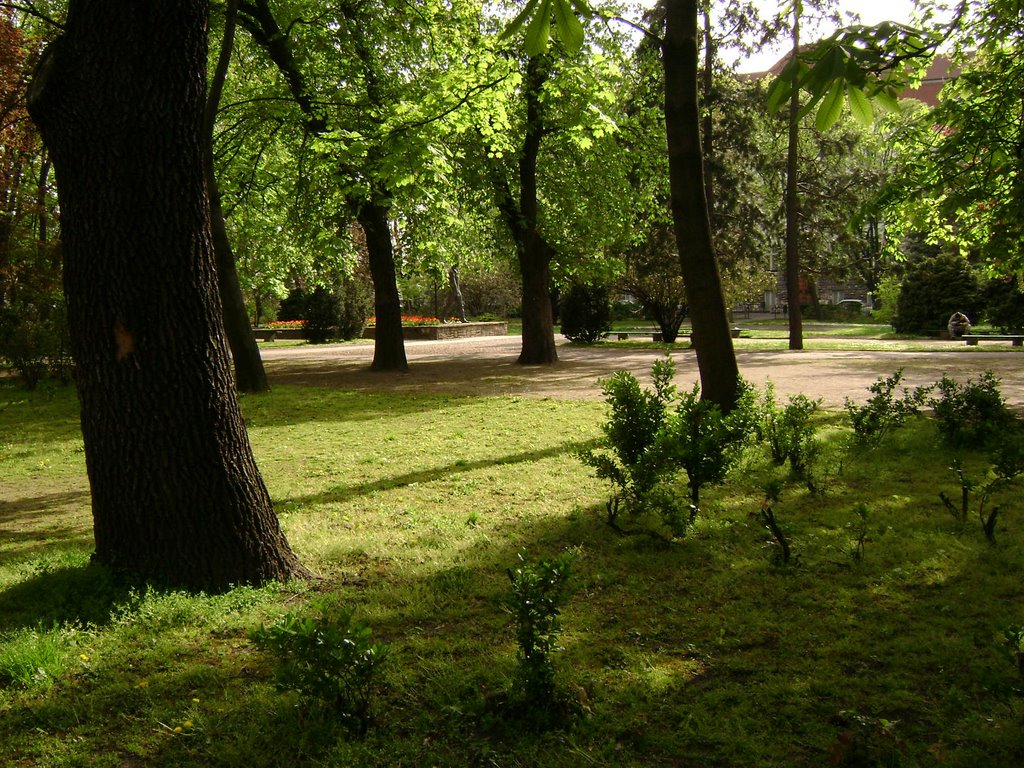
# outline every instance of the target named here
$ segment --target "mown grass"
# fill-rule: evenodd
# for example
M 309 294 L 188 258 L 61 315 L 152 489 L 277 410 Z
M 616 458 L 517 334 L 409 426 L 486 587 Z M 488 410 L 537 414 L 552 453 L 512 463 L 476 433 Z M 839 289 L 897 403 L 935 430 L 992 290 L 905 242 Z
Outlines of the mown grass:
M 603 522 L 607 491 L 571 453 L 600 437 L 601 403 L 520 399 L 358 394 L 324 389 L 284 388 L 242 402 L 253 443 L 289 539 L 320 580 L 198 596 L 121 582 L 88 561 L 91 544 L 85 478 L 74 396 L 70 390 L 28 394 L 3 385 L 0 402 L 0 764 L 26 766 L 423 766 L 618 766 L 1019 765 L 1024 757 L 1022 681 L 1000 642 L 1003 626 L 1024 620 L 1021 578 L 1024 520 L 1016 494 L 1006 492 L 997 546 L 987 544 L 975 520 L 961 530 L 936 496 L 958 490 L 932 423 L 920 419 L 874 451 L 852 449 L 840 414 L 823 418 L 833 476 L 823 497 L 791 480 L 775 510 L 800 562 L 791 568 L 773 565 L 767 533 L 757 519 L 763 481 L 775 472 L 756 451 L 707 496 L 693 535 L 677 543 L 617 534 Z M 249 630 L 289 612 L 329 614 L 349 605 L 392 647 L 374 727 L 363 741 L 350 737 L 341 723 L 272 688 L 272 662 L 248 640 Z M 501 719 L 498 705 L 516 675 L 515 640 L 503 604 L 509 588 L 505 571 L 523 550 L 533 559 L 576 550 L 571 600 L 564 610 L 559 676 L 587 713 L 571 731 L 531 732 Z M 863 560 L 851 557 L 859 503 L 867 504 L 869 524 Z M 970 455 L 969 470 L 981 474 L 983 457 Z

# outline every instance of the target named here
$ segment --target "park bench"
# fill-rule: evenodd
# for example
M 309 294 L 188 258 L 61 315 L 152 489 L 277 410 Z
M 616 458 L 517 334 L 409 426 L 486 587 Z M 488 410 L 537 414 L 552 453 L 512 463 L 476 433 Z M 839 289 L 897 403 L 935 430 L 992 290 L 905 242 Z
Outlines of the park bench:
M 631 337 L 642 337 L 650 335 L 654 342 L 662 342 L 662 333 L 655 329 L 619 329 L 611 332 L 619 340 L 626 340 Z M 692 337 L 692 330 L 688 328 L 681 328 L 677 335 L 680 338 Z M 731 329 L 731 334 L 733 338 L 738 338 L 742 335 L 742 330 L 736 326 Z
M 981 340 L 1003 341 L 1011 340 L 1012 346 L 1024 346 L 1024 335 L 1012 334 L 965 334 L 960 338 L 964 339 L 968 346 L 976 346 Z
M 272 342 L 276 340 L 277 335 L 277 331 L 272 329 L 254 329 L 253 331 L 256 341 L 261 341 Z
M 618 340 L 625 340 L 632 337 L 643 337 L 650 336 L 654 342 L 658 342 L 662 341 L 662 332 L 656 329 L 622 329 L 610 332 L 615 335 Z M 681 333 L 679 335 L 685 335 Z

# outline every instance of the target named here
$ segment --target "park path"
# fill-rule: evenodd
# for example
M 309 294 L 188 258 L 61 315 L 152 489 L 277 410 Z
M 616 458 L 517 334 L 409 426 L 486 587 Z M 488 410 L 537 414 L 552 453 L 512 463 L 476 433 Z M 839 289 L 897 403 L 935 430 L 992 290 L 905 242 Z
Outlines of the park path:
M 261 351 L 272 384 L 298 383 L 362 391 L 419 392 L 442 394 L 601 399 L 600 381 L 616 370 L 629 370 L 646 383 L 652 363 L 665 353 L 656 349 L 603 348 L 569 345 L 559 338 L 559 362 L 551 366 L 519 366 L 516 361 L 520 346 L 519 337 L 507 336 L 437 341 L 410 341 L 405 344 L 411 371 L 405 374 L 369 372 L 373 342 L 283 347 L 263 344 Z M 1016 407 L 1024 407 L 1024 350 L 1013 350 L 1002 342 L 971 349 L 959 342 L 930 341 L 928 351 L 870 350 L 809 350 L 795 351 L 737 349 L 737 357 L 742 376 L 758 387 L 773 381 L 778 397 L 799 393 L 822 400 L 827 408 L 841 407 L 847 397 L 862 403 L 868 396 L 867 387 L 879 378 L 903 367 L 907 385 L 931 384 L 946 374 L 961 381 L 991 370 L 999 377 L 1005 400 Z M 700 380 L 693 350 L 677 349 L 672 355 L 677 367 L 676 382 L 682 388 Z M 851 347 L 864 340 L 848 339 Z

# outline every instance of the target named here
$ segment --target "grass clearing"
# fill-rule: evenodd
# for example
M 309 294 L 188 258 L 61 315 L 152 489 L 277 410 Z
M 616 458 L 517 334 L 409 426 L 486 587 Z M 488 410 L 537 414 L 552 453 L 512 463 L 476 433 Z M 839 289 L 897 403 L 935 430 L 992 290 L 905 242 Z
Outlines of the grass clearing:
M 620 536 L 603 523 L 608 490 L 571 453 L 599 438 L 604 404 L 558 400 L 366 394 L 281 386 L 268 396 L 243 398 L 243 410 L 260 465 L 289 539 L 320 580 L 197 595 L 121 583 L 90 562 L 91 524 L 75 396 L 70 389 L 27 394 L 4 384 L 0 397 L 0 764 L 24 766 L 398 766 L 402 765 L 617 766 L 1018 765 L 1024 760 L 1022 680 L 1001 642 L 1004 627 L 1024 620 L 1021 578 L 1024 517 L 1015 489 L 1005 491 L 997 546 L 987 544 L 975 519 L 961 529 L 937 498 L 959 490 L 933 423 L 918 419 L 873 451 L 848 449 L 849 431 L 840 413 L 820 417 L 833 479 L 823 497 L 789 481 L 774 511 L 800 563 L 787 569 L 772 565 L 770 537 L 757 518 L 763 482 L 777 471 L 756 451 L 702 499 L 703 512 L 689 538 L 670 544 L 645 536 Z M 247 637 L 252 628 L 290 613 L 335 615 L 349 606 L 391 648 L 373 728 L 365 739 L 353 739 L 340 722 L 272 686 L 272 662 Z M 522 550 L 533 560 L 568 549 L 577 552 L 569 600 L 562 612 L 558 676 L 588 714 L 571 731 L 525 732 L 495 713 L 516 672 L 515 634 L 504 609 L 510 568 Z M 862 559 L 853 558 L 861 502 L 869 509 Z M 968 470 L 981 474 L 983 457 L 967 454 Z

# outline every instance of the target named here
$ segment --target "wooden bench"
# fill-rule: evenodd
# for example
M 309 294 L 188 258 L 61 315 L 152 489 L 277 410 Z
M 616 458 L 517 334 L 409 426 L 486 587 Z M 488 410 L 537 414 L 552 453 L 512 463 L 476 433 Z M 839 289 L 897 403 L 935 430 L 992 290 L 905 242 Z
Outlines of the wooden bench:
M 645 329 L 624 329 L 610 332 L 616 336 L 618 340 L 625 340 L 631 337 L 640 337 L 651 336 L 653 342 L 662 342 L 662 334 L 659 330 Z
M 258 341 L 272 342 L 276 340 L 277 335 L 277 331 L 272 329 L 253 329 L 254 336 L 257 342 Z
M 967 346 L 976 346 L 978 342 L 983 340 L 1000 341 L 1011 341 L 1012 346 L 1024 346 L 1024 335 L 1010 334 L 965 334 L 960 337 L 965 341 Z

